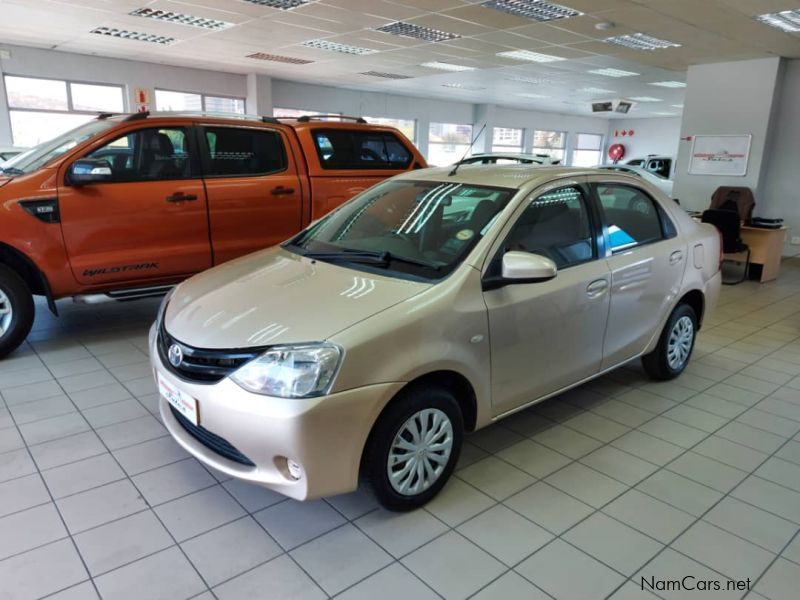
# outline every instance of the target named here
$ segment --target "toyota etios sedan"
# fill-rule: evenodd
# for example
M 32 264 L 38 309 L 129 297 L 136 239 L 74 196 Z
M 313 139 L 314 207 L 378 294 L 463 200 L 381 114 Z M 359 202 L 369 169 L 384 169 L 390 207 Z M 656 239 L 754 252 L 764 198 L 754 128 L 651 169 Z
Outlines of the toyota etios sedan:
M 398 511 L 418 507 L 437 494 L 451 474 L 459 455 L 463 435 L 641 356 L 648 374 L 660 380 L 679 376 L 690 359 L 697 331 L 719 294 L 720 241 L 715 228 L 692 221 L 675 203 L 641 180 L 611 172 L 545 167 L 532 170 L 524 166 L 464 166 L 415 172 L 393 178 L 366 191 L 278 247 L 237 259 L 187 280 L 165 299 L 150 335 L 151 356 L 161 396 L 161 417 L 175 439 L 201 461 L 226 474 L 262 485 L 299 500 L 352 491 L 363 474 L 384 506 Z

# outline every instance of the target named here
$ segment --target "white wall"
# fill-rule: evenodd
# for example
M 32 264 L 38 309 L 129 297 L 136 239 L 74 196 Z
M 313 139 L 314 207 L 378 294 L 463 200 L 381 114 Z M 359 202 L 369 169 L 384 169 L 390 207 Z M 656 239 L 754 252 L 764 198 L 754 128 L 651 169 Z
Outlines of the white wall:
M 619 143 L 625 146 L 625 155 L 621 162 L 651 154 L 670 156 L 677 156 L 679 144 L 681 121 L 681 117 L 667 117 L 663 118 L 637 119 L 613 119 L 609 121 L 605 147 L 605 162 L 611 162 L 607 155 L 607 151 L 611 144 Z M 615 136 L 615 132 L 629 131 L 634 130 L 634 136 Z

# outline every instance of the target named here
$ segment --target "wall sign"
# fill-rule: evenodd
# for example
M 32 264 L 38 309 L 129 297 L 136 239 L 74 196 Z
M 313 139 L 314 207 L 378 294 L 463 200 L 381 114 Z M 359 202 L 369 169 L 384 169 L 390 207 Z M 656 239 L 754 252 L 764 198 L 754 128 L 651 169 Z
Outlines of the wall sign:
M 150 104 L 150 94 L 149 89 L 145 88 L 138 88 L 134 88 L 134 98 L 136 104 Z
M 698 175 L 745 176 L 747 172 L 747 167 L 752 136 L 748 134 L 744 135 L 693 135 L 693 140 L 688 173 Z

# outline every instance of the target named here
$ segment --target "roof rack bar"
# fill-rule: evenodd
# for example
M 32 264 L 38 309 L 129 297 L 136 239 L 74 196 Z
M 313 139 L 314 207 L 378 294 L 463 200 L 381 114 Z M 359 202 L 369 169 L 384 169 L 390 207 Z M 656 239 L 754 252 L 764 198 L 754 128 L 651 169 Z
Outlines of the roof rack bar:
M 297 122 L 308 122 L 312 120 L 320 120 L 337 119 L 341 121 L 349 120 L 361 124 L 365 124 L 368 122 L 362 117 L 358 117 L 335 114 L 323 114 L 319 115 L 304 115 L 297 118 Z
M 140 112 L 136 112 L 129 115 L 122 120 L 125 122 L 134 121 L 146 119 L 150 115 L 150 111 L 142 111 Z

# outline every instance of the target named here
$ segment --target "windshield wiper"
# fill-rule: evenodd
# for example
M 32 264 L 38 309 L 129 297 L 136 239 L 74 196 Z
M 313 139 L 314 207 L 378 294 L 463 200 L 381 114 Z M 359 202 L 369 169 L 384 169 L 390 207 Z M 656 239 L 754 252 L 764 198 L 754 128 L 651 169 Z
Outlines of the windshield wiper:
M 308 258 L 329 261 L 358 262 L 387 265 L 393 261 L 419 266 L 436 270 L 440 270 L 440 265 L 425 261 L 399 255 L 396 255 L 386 251 L 352 250 L 344 250 L 340 251 L 331 251 L 307 252 L 302 255 Z
M 0 167 L 0 173 L 2 173 L 12 175 L 20 175 L 24 174 L 24 171 L 20 169 L 13 167 L 8 166 L 10 167 Z

